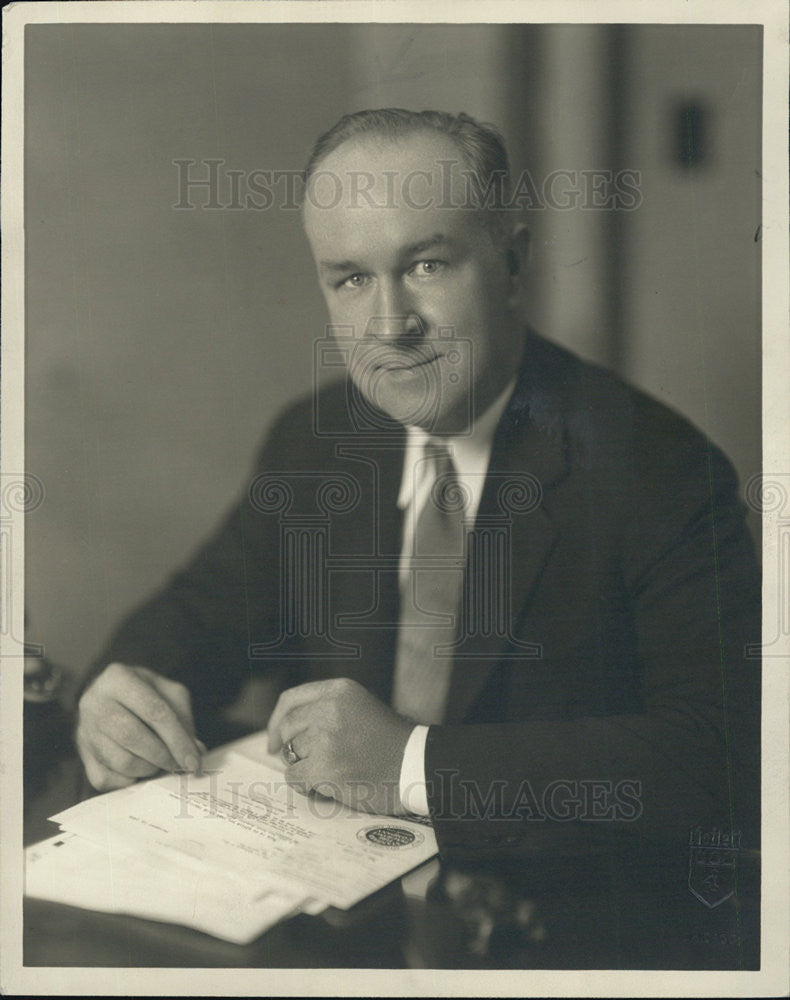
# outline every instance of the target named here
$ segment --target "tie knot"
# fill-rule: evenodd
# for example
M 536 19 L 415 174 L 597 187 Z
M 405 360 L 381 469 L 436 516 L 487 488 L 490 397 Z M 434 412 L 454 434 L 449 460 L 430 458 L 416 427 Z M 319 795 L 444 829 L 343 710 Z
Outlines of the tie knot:
M 424 451 L 426 457 L 432 462 L 435 476 L 437 478 L 444 475 L 455 475 L 455 470 L 450 451 L 446 443 L 440 440 L 430 438 L 425 442 Z

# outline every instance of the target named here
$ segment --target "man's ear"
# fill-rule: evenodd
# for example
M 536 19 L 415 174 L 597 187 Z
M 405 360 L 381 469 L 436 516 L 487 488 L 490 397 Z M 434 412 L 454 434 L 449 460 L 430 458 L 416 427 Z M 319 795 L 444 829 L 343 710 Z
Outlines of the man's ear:
M 526 223 L 516 223 L 508 239 L 506 254 L 507 265 L 510 276 L 511 294 L 515 296 L 519 290 L 530 260 L 531 252 L 531 235 Z

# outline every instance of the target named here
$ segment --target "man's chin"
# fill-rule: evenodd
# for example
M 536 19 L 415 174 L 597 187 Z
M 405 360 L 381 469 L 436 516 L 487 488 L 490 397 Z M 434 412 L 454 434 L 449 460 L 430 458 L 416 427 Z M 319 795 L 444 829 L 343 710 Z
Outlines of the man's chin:
M 375 392 L 366 391 L 357 386 L 360 395 L 368 406 L 377 411 L 381 411 L 390 419 L 404 426 L 418 427 L 430 434 L 444 434 L 463 433 L 468 427 L 468 414 L 465 407 L 449 407 L 450 400 L 440 395 L 440 388 L 427 386 L 424 380 L 398 372 L 386 372 L 376 380 Z

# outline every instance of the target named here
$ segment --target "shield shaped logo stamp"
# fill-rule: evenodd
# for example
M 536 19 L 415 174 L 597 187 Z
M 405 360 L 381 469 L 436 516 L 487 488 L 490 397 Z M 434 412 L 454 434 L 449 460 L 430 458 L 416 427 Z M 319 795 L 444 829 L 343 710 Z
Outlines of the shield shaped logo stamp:
M 740 832 L 725 832 L 718 828 L 704 832 L 700 826 L 690 833 L 690 845 L 688 886 L 693 895 L 708 907 L 713 908 L 723 903 L 734 894 L 738 852 L 740 848 Z

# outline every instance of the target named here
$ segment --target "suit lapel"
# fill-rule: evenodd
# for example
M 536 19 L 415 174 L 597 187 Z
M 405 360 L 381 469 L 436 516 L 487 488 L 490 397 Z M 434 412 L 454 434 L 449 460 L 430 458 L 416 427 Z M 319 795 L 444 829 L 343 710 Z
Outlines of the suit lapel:
M 397 500 L 402 472 L 405 433 L 396 426 L 386 438 L 366 439 L 356 436 L 334 443 L 336 465 L 359 485 L 359 501 L 346 515 L 333 517 L 329 545 L 329 590 L 334 635 L 339 641 L 357 646 L 358 654 L 344 657 L 328 665 L 330 674 L 354 678 L 384 700 L 390 700 L 395 635 L 398 618 L 397 567 L 401 543 L 402 519 Z
M 448 724 L 463 722 L 497 663 L 504 659 L 531 659 L 540 656 L 539 648 L 517 637 L 515 626 L 555 540 L 555 528 L 544 504 L 547 490 L 566 472 L 565 426 L 557 394 L 552 389 L 551 373 L 541 365 L 541 341 L 529 342 L 517 386 L 498 426 L 474 530 L 470 535 L 464 598 L 445 719 Z

